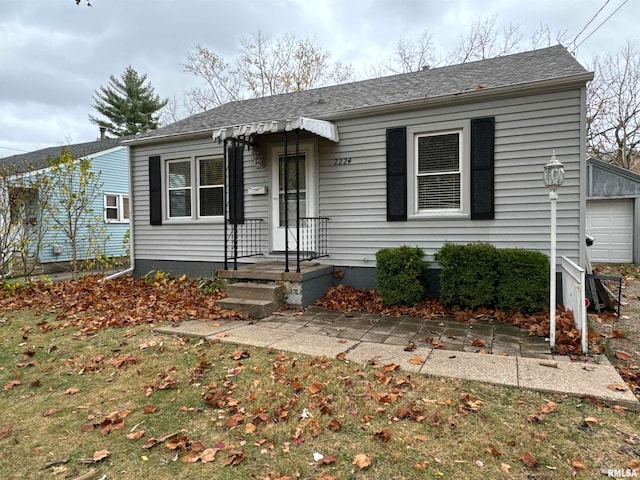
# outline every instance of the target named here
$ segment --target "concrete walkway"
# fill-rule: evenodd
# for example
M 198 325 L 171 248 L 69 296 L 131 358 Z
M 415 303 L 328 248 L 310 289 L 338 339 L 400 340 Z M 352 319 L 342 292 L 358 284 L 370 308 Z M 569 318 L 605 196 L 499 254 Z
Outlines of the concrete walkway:
M 320 307 L 311 307 L 300 314 L 277 314 L 257 321 L 187 321 L 175 326 L 163 326 L 156 329 L 159 333 L 219 339 L 224 342 L 270 348 L 314 356 L 325 355 L 331 358 L 344 351 L 347 360 L 363 363 L 373 358 L 382 363 L 396 363 L 403 369 L 410 372 L 506 385 L 546 392 L 565 393 L 580 396 L 589 396 L 640 411 L 640 401 L 627 389 L 624 381 L 603 354 L 590 361 L 573 361 L 567 356 L 553 355 L 543 337 L 529 337 L 527 331 L 512 326 L 486 321 L 466 323 L 448 319 L 427 319 L 412 317 L 392 317 L 359 312 L 347 313 L 328 310 Z M 423 361 L 417 364 L 415 357 L 420 357 Z

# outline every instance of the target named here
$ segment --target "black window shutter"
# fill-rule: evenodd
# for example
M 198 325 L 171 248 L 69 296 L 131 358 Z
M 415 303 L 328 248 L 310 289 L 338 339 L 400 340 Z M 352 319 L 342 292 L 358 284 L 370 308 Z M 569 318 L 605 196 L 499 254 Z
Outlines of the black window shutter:
M 490 117 L 471 119 L 471 219 L 479 220 L 494 219 L 494 145 L 495 117 Z
M 162 225 L 162 203 L 161 156 L 149 156 L 149 185 L 150 207 L 150 225 Z
M 387 198 L 387 221 L 407 221 L 407 162 L 406 131 L 405 127 L 387 129 L 386 134 Z
M 240 224 L 244 223 L 244 165 L 243 160 L 244 146 L 228 147 L 227 153 L 229 165 L 229 219 L 231 224 Z

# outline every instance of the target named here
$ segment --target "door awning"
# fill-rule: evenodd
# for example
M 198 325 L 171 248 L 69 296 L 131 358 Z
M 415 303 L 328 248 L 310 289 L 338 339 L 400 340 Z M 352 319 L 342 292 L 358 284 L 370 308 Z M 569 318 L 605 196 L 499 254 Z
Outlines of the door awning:
M 263 134 L 274 133 L 299 129 L 311 132 L 319 136 L 335 142 L 339 141 L 338 129 L 333 123 L 326 121 L 304 117 L 296 117 L 294 118 L 278 120 L 278 119 L 248 123 L 237 125 L 221 127 L 214 130 L 212 137 L 215 142 L 219 143 L 228 138 L 232 138 L 247 137 L 256 134 Z

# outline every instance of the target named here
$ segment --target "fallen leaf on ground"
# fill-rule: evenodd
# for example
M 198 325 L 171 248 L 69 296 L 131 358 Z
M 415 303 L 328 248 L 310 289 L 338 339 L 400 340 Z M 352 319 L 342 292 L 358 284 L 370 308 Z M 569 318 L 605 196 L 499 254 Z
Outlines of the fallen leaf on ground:
M 385 442 L 389 442 L 391 438 L 392 434 L 391 430 L 387 428 L 377 432 L 373 434 L 374 438 L 375 438 L 379 439 Z
M 532 455 L 528 452 L 526 452 L 521 455 L 517 459 L 527 466 L 532 468 L 533 467 L 537 464 L 537 459 Z
M 140 438 L 145 434 L 145 430 L 140 430 L 127 434 L 127 438 L 131 439 L 132 440 L 136 440 Z
M 99 450 L 101 451 L 96 451 L 93 455 L 93 461 L 96 462 L 100 461 L 106 458 L 111 454 L 108 450 Z
M 633 361 L 633 356 L 630 354 L 624 351 L 619 350 L 614 352 L 615 356 L 617 359 L 630 362 Z
M 414 365 L 418 365 L 424 363 L 424 359 L 422 357 L 418 356 L 413 356 L 409 361 L 410 364 Z
M 323 387 L 322 383 L 318 382 L 315 382 L 308 386 L 309 393 L 314 394 L 314 395 L 319 393 L 322 391 Z
M 585 467 L 584 463 L 581 459 L 577 458 L 573 458 L 571 461 L 571 465 L 574 469 L 579 470 L 583 470 Z
M 360 453 L 355 456 L 353 461 L 352 464 L 357 466 L 361 470 L 368 467 L 371 463 L 371 459 L 365 454 Z
M 13 425 L 6 425 L 0 432 L 0 440 L 6 438 L 11 431 L 13 427 Z
M 80 390 L 79 388 L 71 387 L 72 388 L 67 388 L 64 392 L 64 394 L 73 395 L 80 392 Z
M 236 451 L 230 452 L 224 462 L 225 467 L 226 466 L 233 465 L 237 465 L 243 460 L 245 455 L 243 450 L 239 450 L 241 451 Z
M 45 417 L 47 417 L 53 415 L 59 411 L 59 408 L 55 407 L 53 407 L 43 412 L 42 416 Z
M 334 463 L 337 459 L 337 455 L 326 455 L 316 460 L 316 464 L 319 465 L 326 465 Z
M 631 459 L 633 460 L 628 461 L 626 465 L 627 469 L 632 470 L 640 470 L 640 460 L 635 459 Z
M 624 391 L 628 390 L 628 387 L 626 385 L 616 384 L 610 384 L 607 386 L 610 390 L 617 391 Z
M 7 391 L 21 384 L 22 383 L 18 380 L 13 380 L 4 385 L 3 390 Z

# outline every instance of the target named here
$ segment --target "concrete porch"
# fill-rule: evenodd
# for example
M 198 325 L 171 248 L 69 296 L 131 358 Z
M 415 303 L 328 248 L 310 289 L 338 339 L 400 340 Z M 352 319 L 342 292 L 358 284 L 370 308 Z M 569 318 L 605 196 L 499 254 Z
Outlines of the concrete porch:
M 289 272 L 285 272 L 285 263 L 281 261 L 267 261 L 240 265 L 237 270 L 229 269 L 222 269 L 218 271 L 218 277 L 228 281 L 282 285 L 284 289 L 284 303 L 294 307 L 303 308 L 311 304 L 324 295 L 332 285 L 334 269 L 332 265 L 321 264 L 313 261 L 305 261 L 300 263 L 300 273 L 290 268 Z

